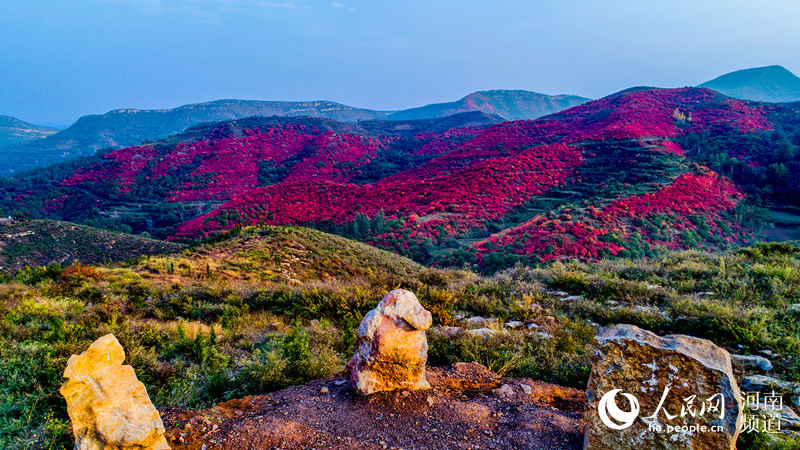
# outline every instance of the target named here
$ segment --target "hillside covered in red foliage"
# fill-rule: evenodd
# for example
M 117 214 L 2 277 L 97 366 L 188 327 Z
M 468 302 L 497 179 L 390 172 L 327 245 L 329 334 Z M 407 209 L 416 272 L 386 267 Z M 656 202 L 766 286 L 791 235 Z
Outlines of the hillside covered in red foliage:
M 753 140 L 777 141 L 784 135 L 791 146 L 800 121 L 791 106 L 734 100 L 707 89 L 630 89 L 535 121 L 500 122 L 479 112 L 421 121 L 341 123 L 324 119 L 252 118 L 197 127 L 158 143 L 125 148 L 49 169 L 45 180 L 21 177 L 14 188 L 4 187 L 3 208 L 98 225 L 148 232 L 179 240 L 199 239 L 246 224 L 307 225 L 349 236 L 431 263 L 450 265 L 476 264 L 493 270 L 520 261 L 533 263 L 566 257 L 592 259 L 608 255 L 640 255 L 666 248 L 730 245 L 745 241 L 751 234 L 740 210 L 749 197 L 777 195 L 743 188 L 743 182 L 774 169 L 776 154 L 759 150 Z M 721 163 L 702 151 L 703 142 L 719 149 L 717 138 L 743 143 Z

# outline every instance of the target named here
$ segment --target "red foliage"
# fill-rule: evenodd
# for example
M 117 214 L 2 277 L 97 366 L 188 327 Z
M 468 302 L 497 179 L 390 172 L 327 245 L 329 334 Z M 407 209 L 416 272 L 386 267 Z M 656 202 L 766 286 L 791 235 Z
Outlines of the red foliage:
M 79 169 L 71 176 L 61 183 L 66 186 L 75 186 L 88 183 L 92 184 L 104 181 L 113 180 L 117 181 L 120 193 L 128 192 L 136 177 L 143 169 L 147 167 L 149 162 L 155 155 L 155 151 L 150 146 L 137 146 L 117 150 L 103 156 L 104 160 L 111 162 L 109 165 L 99 164 Z
M 661 143 L 661 147 L 660 151 L 666 153 L 678 155 L 683 156 L 685 155 L 685 150 L 676 143 L 671 141 L 666 141 L 666 140 Z
M 729 180 L 719 177 L 714 171 L 701 175 L 686 173 L 656 192 L 634 196 L 613 202 L 600 210 L 590 207 L 587 215 L 575 220 L 570 216 L 557 218 L 538 216 L 514 228 L 494 235 L 487 239 L 474 244 L 478 251 L 479 262 L 487 254 L 500 248 L 506 249 L 517 255 L 536 255 L 544 261 L 561 256 L 566 256 L 584 259 L 597 259 L 603 251 L 615 255 L 622 249 L 621 245 L 600 238 L 612 232 L 618 240 L 623 240 L 635 232 L 642 233 L 647 241 L 654 242 L 645 229 L 635 224 L 635 219 L 647 218 L 657 214 L 677 215 L 678 219 L 671 223 L 663 223 L 658 225 L 678 230 L 697 229 L 687 218 L 691 216 L 700 216 L 710 220 L 712 231 L 719 232 L 716 221 L 721 219 L 719 213 L 733 209 L 743 196 Z M 682 247 L 679 233 L 670 233 L 664 245 L 674 248 Z
M 177 236 L 186 237 L 226 227 L 218 219 L 234 211 L 244 216 L 247 223 L 285 224 L 330 221 L 337 223 L 351 221 L 358 212 L 371 217 L 381 210 L 389 215 L 418 216 L 409 221 L 415 228 L 429 230 L 442 224 L 449 234 L 478 226 L 484 221 L 500 217 L 533 196 L 544 192 L 550 187 L 564 183 L 575 167 L 581 165 L 582 157 L 579 150 L 562 144 L 537 147 L 523 151 L 514 156 L 483 161 L 448 174 L 443 174 L 426 180 L 410 179 L 396 179 L 370 185 L 357 185 L 326 182 L 289 182 L 254 190 L 241 198 L 225 204 L 217 210 L 188 222 L 179 229 Z M 237 224 L 229 223 L 228 228 Z
M 691 215 L 700 212 L 713 212 L 735 208 L 738 199 L 743 197 L 740 191 L 728 180 L 720 177 L 714 172 L 710 172 L 703 175 L 697 175 L 689 173 L 681 175 L 672 183 L 657 192 L 639 195 L 611 203 L 598 213 L 594 217 L 604 221 L 625 217 L 641 217 L 650 215 L 654 213 L 675 212 L 684 215 Z
M 169 146 L 138 146 L 111 152 L 99 163 L 80 169 L 61 183 L 68 187 L 117 180 L 120 194 L 133 195 L 138 182 L 158 184 L 164 201 L 227 201 L 220 208 L 181 225 L 174 237 L 199 237 L 243 223 L 295 224 L 346 223 L 361 214 L 371 217 L 380 212 L 402 220 L 403 228 L 367 238 L 370 242 L 400 251 L 427 240 L 437 243 L 506 215 L 515 208 L 550 189 L 576 180 L 576 168 L 583 164 L 582 148 L 594 141 L 635 141 L 656 151 L 685 156 L 684 150 L 672 140 L 681 135 L 704 131 L 742 133 L 771 129 L 763 105 L 731 99 L 704 88 L 629 90 L 537 120 L 504 122 L 484 129 L 466 127 L 402 138 L 393 133 L 371 137 L 294 125 L 275 125 L 270 128 L 232 132 L 221 125 L 202 140 Z M 633 219 L 663 214 L 682 216 L 669 225 L 677 229 L 693 229 L 686 217 L 699 214 L 715 222 L 719 212 L 733 208 L 741 195 L 731 183 L 710 172 L 703 175 L 685 174 L 657 192 L 621 199 L 598 210 L 590 206 L 575 219 L 541 216 L 476 244 L 480 256 L 499 247 L 513 247 L 512 252 L 522 255 L 540 254 L 544 260 L 564 255 L 590 259 L 606 252 L 616 254 L 622 247 L 607 235 L 623 238 L 638 230 Z M 367 185 L 351 184 L 366 166 L 375 161 L 410 168 Z M 371 165 L 367 174 L 385 173 Z M 390 160 L 411 155 L 407 161 Z

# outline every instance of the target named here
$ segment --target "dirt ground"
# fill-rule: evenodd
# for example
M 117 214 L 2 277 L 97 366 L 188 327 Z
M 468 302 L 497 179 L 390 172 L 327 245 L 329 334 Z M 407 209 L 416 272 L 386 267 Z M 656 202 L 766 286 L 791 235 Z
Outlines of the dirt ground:
M 487 448 L 576 449 L 582 447 L 584 426 L 582 418 L 586 398 L 584 391 L 523 379 L 501 378 L 476 363 L 459 363 L 445 368 L 429 368 L 426 375 L 433 389 L 426 391 L 398 391 L 361 397 L 354 393 L 344 378 L 319 380 L 267 394 L 234 400 L 200 411 L 169 409 L 161 412 L 167 432 L 167 438 L 173 449 L 384 449 L 452 449 Z

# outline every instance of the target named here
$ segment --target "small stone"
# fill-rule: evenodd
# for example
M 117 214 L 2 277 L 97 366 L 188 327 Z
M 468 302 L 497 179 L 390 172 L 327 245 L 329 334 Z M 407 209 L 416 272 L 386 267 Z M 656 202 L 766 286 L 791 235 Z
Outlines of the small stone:
M 768 371 L 772 370 L 773 366 L 769 360 L 761 356 L 753 355 L 744 355 L 732 354 L 731 358 L 735 366 L 747 370 L 747 369 L 752 370 Z
M 486 320 L 484 317 L 480 316 L 475 316 L 473 317 L 468 318 L 464 321 L 468 324 L 466 325 L 477 327 L 481 327 L 485 326 Z
M 329 391 L 328 387 L 323 387 L 320 389 L 320 393 L 324 394 L 328 394 L 329 392 Z
M 542 331 L 538 331 L 533 334 L 535 335 L 541 338 L 541 339 L 548 340 L 553 338 L 553 335 L 550 333 Z
M 431 407 L 434 406 L 435 402 L 434 398 L 430 396 L 429 395 L 426 399 L 426 402 L 430 408 Z
M 532 395 L 532 388 L 529 384 L 525 383 L 522 383 L 520 386 L 524 393 L 529 396 Z
M 453 337 L 457 335 L 461 332 L 462 328 L 454 326 L 436 326 L 430 328 L 429 331 L 430 334 L 436 336 Z
M 510 397 L 514 396 L 514 391 L 512 387 L 508 384 L 503 384 L 501 387 L 493 390 L 492 391 L 493 394 L 503 397 Z
M 517 329 L 522 327 L 523 325 L 523 323 L 519 321 L 510 321 L 505 324 L 506 329 L 507 328 L 512 329 Z
M 780 392 L 800 394 L 800 383 L 795 383 L 782 380 L 773 377 L 762 375 L 751 375 L 743 378 L 741 384 L 742 390 L 746 392 L 754 392 L 769 393 L 773 391 Z
M 473 336 L 484 337 L 484 338 L 502 333 L 502 332 L 506 330 L 501 330 L 489 328 L 480 328 L 468 330 L 465 332 Z
M 583 300 L 583 297 L 578 295 L 572 295 L 562 298 L 562 301 L 569 302 L 579 301 Z
M 549 324 L 552 324 L 556 322 L 556 318 L 552 316 L 545 316 L 543 320 Z

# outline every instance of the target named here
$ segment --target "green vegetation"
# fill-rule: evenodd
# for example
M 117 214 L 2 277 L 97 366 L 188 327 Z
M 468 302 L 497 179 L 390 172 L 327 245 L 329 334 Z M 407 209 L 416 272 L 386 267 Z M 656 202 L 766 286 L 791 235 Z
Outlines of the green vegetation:
M 113 332 L 123 345 L 130 363 L 157 406 L 198 408 L 224 400 L 270 391 L 314 379 L 340 375 L 353 351 L 355 330 L 364 314 L 388 291 L 402 286 L 415 292 L 424 306 L 433 312 L 435 325 L 458 325 L 458 313 L 535 323 L 540 333 L 516 331 L 483 338 L 461 331 L 448 338 L 431 330 L 429 360 L 432 365 L 475 360 L 506 376 L 523 376 L 583 388 L 587 380 L 596 324 L 633 323 L 663 334 L 678 332 L 705 337 L 738 353 L 769 349 L 782 355 L 774 371 L 787 379 L 800 382 L 800 312 L 789 307 L 800 295 L 800 247 L 790 244 L 765 244 L 723 254 L 676 252 L 652 259 L 614 259 L 593 264 L 558 262 L 538 268 L 517 267 L 487 278 L 467 271 L 429 269 L 397 255 L 315 230 L 287 227 L 243 228 L 196 247 L 161 256 L 146 256 L 111 267 L 75 265 L 26 268 L 12 275 L 6 271 L 0 284 L 0 396 L 0 448 L 69 448 L 71 436 L 63 398 L 57 393 L 68 356 L 84 351 L 92 340 Z M 580 300 L 563 301 L 556 290 L 582 296 Z
M 56 133 L 58 130 L 52 128 L 31 124 L 9 116 L 0 115 L 0 146 L 4 146 L 13 145 L 37 139 L 40 139 Z
M 730 97 L 768 102 L 791 102 L 800 100 L 800 78 L 782 66 L 772 65 L 773 66 L 758 67 L 740 70 L 728 73 L 699 85 L 718 91 Z
M 705 132 L 685 135 L 677 140 L 690 158 L 735 181 L 748 196 L 749 201 L 756 205 L 764 207 L 800 207 L 800 188 L 795 181 L 800 173 L 800 161 L 797 157 L 800 151 L 800 115 L 796 110 L 790 109 L 785 111 L 779 109 L 771 113 L 776 127 L 773 131 L 732 136 L 724 133 Z
M 121 261 L 143 255 L 170 252 L 182 249 L 183 245 L 151 239 L 145 235 L 132 235 L 115 232 L 69 223 L 50 220 L 14 220 L 7 222 L 0 222 L 0 270 L 16 272 L 27 266 L 44 266 L 54 264 L 68 265 L 75 261 L 84 264 L 102 264 Z

